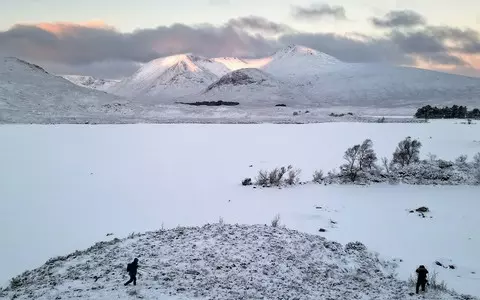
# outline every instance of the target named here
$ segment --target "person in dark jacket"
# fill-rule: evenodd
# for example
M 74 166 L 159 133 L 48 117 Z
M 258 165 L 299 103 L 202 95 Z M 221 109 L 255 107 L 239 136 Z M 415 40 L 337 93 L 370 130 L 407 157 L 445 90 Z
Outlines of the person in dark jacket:
M 133 262 L 128 264 L 127 267 L 127 271 L 129 274 L 130 278 L 124 285 L 126 286 L 131 283 L 133 282 L 134 285 L 136 285 L 136 278 L 138 266 L 138 258 L 135 258 Z
M 427 283 L 427 277 L 428 271 L 425 267 L 424 265 L 420 265 L 416 270 L 417 275 L 416 292 L 418 295 L 419 291 L 420 287 L 421 287 L 423 292 L 425 291 L 425 287 Z

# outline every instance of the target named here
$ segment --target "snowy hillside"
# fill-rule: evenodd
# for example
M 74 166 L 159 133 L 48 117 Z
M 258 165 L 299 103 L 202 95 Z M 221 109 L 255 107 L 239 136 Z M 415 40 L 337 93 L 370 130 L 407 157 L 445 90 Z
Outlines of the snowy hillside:
M 119 80 L 113 80 L 96 78 L 91 76 L 71 75 L 63 75 L 62 77 L 75 84 L 84 87 L 102 91 L 108 91 L 111 87 L 119 82 Z
M 262 69 L 277 77 L 284 79 L 289 79 L 295 82 L 305 80 L 305 78 L 317 74 L 327 67 L 342 65 L 343 63 L 336 58 L 309 48 L 295 45 L 292 45 L 278 51 L 269 58 L 267 63 L 262 67 Z
M 158 299 L 166 294 L 203 299 L 233 300 L 242 299 L 376 299 L 417 299 L 410 295 L 411 287 L 394 276 L 394 264 L 380 260 L 361 243 L 349 243 L 344 246 L 321 237 L 286 229 L 260 225 L 248 226 L 218 224 L 188 228 L 180 227 L 170 230 L 163 230 L 136 235 L 122 240 L 116 239 L 106 242 L 99 243 L 84 251 L 78 251 L 69 255 L 50 259 L 41 267 L 15 278 L 10 288 L 0 293 L 0 297 L 11 297 L 17 299 L 119 299 L 141 298 L 146 299 Z M 122 283 L 128 279 L 125 269 L 127 263 L 138 256 L 140 261 L 140 273 L 136 287 L 125 288 Z M 424 299 L 465 299 L 453 293 L 431 291 Z
M 296 87 L 288 83 L 283 82 L 275 78 L 271 75 L 255 68 L 247 68 L 234 71 L 225 75 L 217 81 L 206 88 L 202 94 L 194 97 L 199 101 L 217 101 L 224 100 L 237 102 L 242 105 L 251 106 L 268 106 L 272 107 L 278 104 L 286 104 L 289 106 L 295 106 L 298 102 L 305 103 L 308 101 Z
M 369 64 L 340 64 L 325 67 L 306 79 L 295 81 L 297 85 L 303 87 L 304 91 L 310 97 L 327 106 L 342 106 L 388 108 L 408 107 L 417 108 L 427 104 L 436 105 L 446 105 L 461 104 L 473 107 L 478 106 L 480 95 L 480 78 L 474 78 L 414 68 Z
M 119 109 L 113 107 L 120 103 L 118 97 L 106 93 L 85 88 L 76 85 L 63 78 L 56 76 L 50 74 L 40 67 L 18 59 L 17 58 L 0 58 L 0 121 L 8 123 L 11 118 L 16 118 L 20 115 L 25 122 L 58 117 L 65 118 L 99 114 L 105 115 L 105 114 Z
M 188 54 L 181 54 L 157 59 L 150 62 L 141 67 L 136 73 L 120 82 L 109 90 L 112 93 L 127 96 L 157 96 L 162 95 L 167 96 L 171 95 L 180 96 L 197 92 L 201 90 L 222 76 L 229 72 L 229 69 L 224 65 L 214 60 Z

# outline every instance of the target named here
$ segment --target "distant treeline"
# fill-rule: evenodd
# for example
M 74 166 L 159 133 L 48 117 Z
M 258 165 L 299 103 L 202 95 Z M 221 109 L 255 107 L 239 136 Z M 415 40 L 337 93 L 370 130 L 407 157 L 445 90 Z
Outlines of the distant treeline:
M 480 109 L 476 108 L 472 110 L 468 110 L 466 106 L 462 106 L 454 105 L 451 107 L 447 107 L 439 108 L 428 105 L 418 109 L 414 116 L 415 118 L 436 119 L 454 119 L 452 118 L 461 119 L 480 119 Z

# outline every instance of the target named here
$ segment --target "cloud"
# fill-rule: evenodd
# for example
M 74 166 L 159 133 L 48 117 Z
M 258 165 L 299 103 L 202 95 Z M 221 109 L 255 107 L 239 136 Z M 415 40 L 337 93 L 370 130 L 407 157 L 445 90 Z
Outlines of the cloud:
M 409 27 L 412 27 L 426 24 L 426 20 L 423 16 L 416 12 L 411 10 L 403 10 L 399 11 L 392 11 L 388 13 L 382 18 L 377 18 L 375 17 L 371 19 L 374 26 L 381 28 Z
M 432 64 L 444 65 L 455 66 L 464 66 L 468 65 L 464 60 L 459 57 L 446 53 L 426 53 L 428 54 L 424 54 L 419 58 L 423 61 Z
M 347 20 L 345 8 L 341 6 L 331 6 L 327 4 L 314 4 L 309 7 L 303 7 L 297 6 L 293 7 L 292 11 L 292 15 L 297 19 L 310 20 L 319 20 L 323 19 L 327 17 L 332 17 L 338 20 Z
M 262 33 L 269 34 L 276 34 L 290 32 L 294 30 L 285 24 L 272 22 L 265 18 L 256 16 L 247 16 L 249 17 L 244 17 L 232 19 L 227 24 L 238 29 L 243 29 L 255 31 Z
M 361 35 L 352 35 L 352 37 L 328 33 L 303 33 L 299 34 L 284 35 L 280 39 L 281 44 L 300 44 L 320 51 L 333 56 L 343 61 L 357 63 L 380 63 L 403 64 L 411 64 L 415 62 L 409 55 L 404 52 L 388 38 L 373 38 Z
M 221 56 L 234 55 L 238 56 L 263 55 L 272 51 L 274 42 L 260 35 L 251 35 L 229 24 L 218 27 L 212 25 L 192 26 L 177 24 L 149 29 L 138 30 L 131 33 L 121 33 L 110 27 L 96 27 L 62 23 L 55 23 L 41 26 L 33 25 L 17 25 L 4 32 L 0 32 L 0 54 L 16 56 L 28 60 L 78 65 L 89 64 L 108 60 L 123 61 L 145 62 L 164 55 L 191 52 L 207 56 Z M 270 29 L 274 29 L 271 24 L 265 23 Z
M 390 35 L 392 42 L 399 46 L 405 53 L 431 53 L 446 52 L 447 48 L 442 41 L 442 40 L 437 37 L 429 32 L 424 30 L 420 31 L 412 32 L 407 33 L 398 31 L 393 31 Z
M 269 55 L 282 46 L 290 44 L 299 44 L 319 50 L 347 62 L 366 63 L 383 63 L 405 65 L 416 65 L 420 62 L 432 68 L 436 65 L 468 70 L 480 68 L 480 60 L 471 61 L 470 57 L 480 57 L 480 37 L 478 31 L 471 29 L 463 29 L 447 26 L 433 26 L 427 25 L 409 28 L 392 28 L 380 36 L 372 36 L 362 33 L 337 34 L 331 33 L 311 33 L 299 32 L 286 25 L 255 16 L 248 16 L 229 20 L 221 26 L 207 24 L 192 26 L 177 24 L 148 29 L 142 29 L 129 33 L 123 33 L 101 22 L 93 22 L 81 24 L 63 23 L 49 23 L 16 25 L 8 30 L 0 33 L 0 56 L 5 55 L 15 56 L 39 64 L 56 73 L 77 73 L 108 77 L 128 76 L 138 65 L 159 57 L 174 54 L 191 52 L 208 57 L 226 56 L 257 57 Z
M 77 65 L 64 64 L 48 62 L 36 62 L 48 71 L 55 74 L 64 75 L 87 75 L 107 79 L 114 79 L 131 75 L 141 67 L 141 64 L 133 61 L 116 61 L 111 60 L 107 61 L 97 62 L 87 64 Z
M 419 54 L 430 53 L 446 53 L 453 52 L 471 54 L 480 54 L 480 36 L 479 32 L 472 29 L 462 29 L 446 26 L 426 26 L 426 27 L 416 30 L 404 32 L 406 31 L 393 30 L 390 34 L 389 33 L 391 40 L 407 53 L 415 53 Z
M 90 22 L 76 23 L 67 22 L 49 23 L 45 23 L 31 24 L 33 26 L 59 36 L 67 34 L 73 34 L 76 30 L 84 28 L 99 29 L 107 29 L 114 30 L 114 28 L 108 25 L 102 21 L 88 21 Z M 30 24 L 22 24 L 27 26 Z

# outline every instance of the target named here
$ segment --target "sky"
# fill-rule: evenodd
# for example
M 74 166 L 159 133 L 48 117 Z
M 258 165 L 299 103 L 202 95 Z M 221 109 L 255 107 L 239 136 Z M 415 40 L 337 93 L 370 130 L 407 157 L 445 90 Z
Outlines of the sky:
M 138 0 L 134 1 L 100 0 L 0 0 L 3 15 L 0 19 L 0 54 L 16 56 L 40 64 L 56 72 L 115 77 L 125 76 L 134 71 L 139 64 L 158 57 L 183 52 L 192 52 L 206 56 L 240 56 L 255 57 L 267 55 L 288 44 L 301 44 L 329 54 L 348 62 L 386 63 L 395 65 L 414 66 L 480 77 L 480 7 L 477 0 L 339 0 L 328 2 L 305 0 Z

